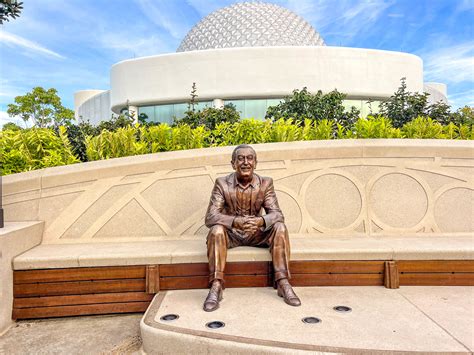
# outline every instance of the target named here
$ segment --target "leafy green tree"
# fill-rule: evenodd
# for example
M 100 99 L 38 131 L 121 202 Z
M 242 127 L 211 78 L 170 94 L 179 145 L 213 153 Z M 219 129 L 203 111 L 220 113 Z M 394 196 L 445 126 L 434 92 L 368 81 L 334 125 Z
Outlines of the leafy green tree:
M 430 105 L 427 108 L 427 113 L 426 111 L 427 116 L 444 125 L 448 125 L 449 123 L 453 121 L 453 116 L 450 110 L 451 109 L 450 105 L 440 101 Z
M 380 104 L 380 115 L 390 118 L 394 127 L 401 128 L 404 124 L 409 122 L 418 117 L 430 117 L 438 122 L 442 124 L 447 124 L 452 121 L 452 115 L 450 111 L 450 106 L 443 102 L 437 102 L 430 105 L 428 101 L 429 93 L 412 93 L 407 90 L 406 78 L 402 78 L 400 87 L 397 90 L 389 99 Z
M 7 123 L 3 125 L 2 130 L 11 130 L 15 131 L 18 130 L 22 130 L 22 127 L 21 127 L 16 124 L 12 122 L 7 122 Z
M 321 90 L 314 94 L 310 93 L 305 86 L 302 90 L 294 90 L 292 95 L 287 97 L 277 105 L 268 107 L 265 117 L 276 121 L 282 118 L 286 119 L 293 118 L 302 122 L 306 118 L 316 121 L 325 119 L 332 120 L 346 127 L 351 126 L 356 121 L 361 112 L 354 107 L 347 111 L 343 104 L 346 95 L 335 90 L 323 95 Z
M 239 113 L 233 104 L 227 104 L 222 108 L 208 107 L 202 110 L 194 111 L 195 112 L 188 110 L 183 118 L 177 121 L 178 124 L 187 124 L 194 128 L 200 126 L 204 126 L 212 131 L 220 123 L 225 122 L 234 123 L 239 121 L 240 117 Z
M 11 19 L 15 19 L 20 16 L 21 11 L 23 8 L 23 2 L 19 2 L 16 0 L 1 0 L 0 3 L 0 25 L 2 25 L 4 21 L 8 21 L 7 22 Z
M 474 107 L 465 106 L 461 108 L 460 108 L 455 112 L 452 114 L 452 118 L 453 122 L 457 125 L 464 125 L 473 126 L 474 124 Z
M 204 126 L 213 131 L 219 123 L 226 122 L 232 123 L 236 122 L 240 119 L 240 115 L 235 106 L 231 103 L 227 104 L 222 108 L 208 107 L 202 110 L 196 110 L 195 106 L 197 104 L 196 100 L 198 96 L 196 84 L 193 83 L 187 110 L 182 118 L 174 119 L 177 125 L 187 124 L 193 128 L 197 128 L 199 126 Z
M 46 90 L 41 87 L 34 87 L 32 91 L 22 96 L 18 96 L 14 98 L 15 103 L 8 105 L 7 113 L 12 117 L 19 116 L 26 122 L 31 120 L 34 126 L 40 128 L 44 128 L 53 126 L 58 127 L 61 125 L 69 125 L 74 118 L 74 112 L 61 104 L 61 100 L 57 94 L 57 90 L 53 88 Z

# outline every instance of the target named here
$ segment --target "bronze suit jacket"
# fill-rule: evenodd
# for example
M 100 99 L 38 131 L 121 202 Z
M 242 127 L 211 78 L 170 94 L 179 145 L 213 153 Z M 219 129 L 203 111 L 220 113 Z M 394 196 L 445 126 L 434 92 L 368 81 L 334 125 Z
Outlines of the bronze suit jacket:
M 228 175 L 228 176 L 217 178 L 213 189 L 211 195 L 209 206 L 206 214 L 205 223 L 208 228 L 218 224 L 224 226 L 229 229 L 232 229 L 233 220 L 236 216 L 236 208 L 237 202 L 236 198 L 235 173 Z M 273 184 L 273 180 L 268 177 L 264 177 L 254 174 L 255 178 L 254 189 L 251 196 L 251 215 L 258 216 L 262 215 L 262 207 L 266 214 L 262 216 L 265 220 L 265 230 L 270 229 L 272 225 L 278 222 L 284 222 L 284 218 L 282 212 L 279 207 Z

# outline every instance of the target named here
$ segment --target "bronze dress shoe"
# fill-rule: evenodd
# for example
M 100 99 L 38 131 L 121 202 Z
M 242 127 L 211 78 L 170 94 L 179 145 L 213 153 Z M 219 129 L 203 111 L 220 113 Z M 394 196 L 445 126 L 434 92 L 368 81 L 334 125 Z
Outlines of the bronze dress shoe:
M 211 312 L 219 308 L 219 303 L 222 299 L 222 288 L 221 284 L 213 283 L 206 299 L 203 306 L 204 311 L 209 312 Z
M 279 296 L 283 298 L 285 302 L 286 303 L 291 306 L 300 306 L 301 302 L 297 295 L 294 292 L 291 286 L 288 282 L 284 282 L 286 283 L 278 283 L 277 291 L 278 295 Z

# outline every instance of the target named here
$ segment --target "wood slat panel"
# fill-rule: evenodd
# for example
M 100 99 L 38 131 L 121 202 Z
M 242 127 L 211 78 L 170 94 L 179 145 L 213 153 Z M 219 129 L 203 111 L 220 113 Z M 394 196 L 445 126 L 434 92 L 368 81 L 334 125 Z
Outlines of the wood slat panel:
M 181 277 L 160 277 L 160 286 L 161 290 L 166 290 L 187 289 L 200 289 L 208 287 L 208 276 L 195 276 L 191 277 L 187 276 Z
M 432 261 L 397 261 L 398 266 L 400 272 L 425 272 L 434 273 L 438 272 L 442 273 L 457 272 L 463 272 L 474 273 L 474 260 L 437 260 Z
M 307 274 L 324 273 L 349 273 L 353 274 L 358 273 L 384 273 L 384 261 L 292 261 L 290 264 L 290 272 L 297 274 L 302 274 L 309 273 Z
M 384 274 L 292 274 L 291 283 L 294 286 L 376 286 L 383 285 L 384 279 Z
M 30 270 L 14 271 L 14 283 L 17 284 L 41 282 L 81 281 L 90 280 L 101 280 L 124 279 L 132 279 L 145 278 L 145 266 L 126 266 L 124 267 L 99 267 L 52 269 Z
M 234 288 L 237 287 L 268 287 L 268 278 L 266 274 L 264 275 L 229 275 L 226 279 L 226 287 Z
M 160 276 L 165 277 L 192 276 L 208 276 L 209 274 L 208 263 L 189 263 L 187 264 L 176 264 L 160 265 Z M 226 264 L 226 275 L 260 275 L 267 274 L 268 270 L 268 262 L 230 262 Z
M 268 272 L 268 262 L 236 262 L 232 263 L 228 263 L 226 266 L 226 274 L 231 275 L 266 275 Z
M 209 274 L 208 263 L 184 263 L 182 264 L 164 264 L 160 265 L 160 277 L 188 276 L 206 276 Z
M 188 289 L 193 289 L 208 288 L 208 276 L 196 276 L 194 277 L 165 277 L 160 279 L 160 286 L 161 290 Z M 225 287 L 268 287 L 268 279 L 267 275 L 227 275 L 225 279 Z
M 400 274 L 400 285 L 421 286 L 474 286 L 474 274 L 466 273 L 431 273 L 433 274 L 425 273 L 408 273 L 404 274 Z
M 103 293 L 125 292 L 132 291 L 145 291 L 145 279 L 126 279 L 122 280 L 112 280 L 90 281 L 57 282 L 53 283 L 25 284 L 20 284 L 14 285 L 14 297 L 50 296 L 59 295 L 75 295 L 80 294 Z
M 153 299 L 154 295 L 143 292 L 124 292 L 122 293 L 113 293 L 93 294 L 77 295 L 57 296 L 37 297 L 15 298 L 13 306 L 15 308 L 47 307 L 55 306 L 74 305 L 94 304 L 105 303 L 117 303 L 136 302 L 140 301 L 145 302 L 145 301 L 149 302 Z
M 88 305 L 68 306 L 50 307 L 28 308 L 17 308 L 13 310 L 13 319 L 49 318 L 50 317 L 78 316 L 83 315 L 109 314 L 126 313 L 132 313 L 145 312 L 150 302 L 132 302 L 130 303 L 120 303 L 98 304 Z

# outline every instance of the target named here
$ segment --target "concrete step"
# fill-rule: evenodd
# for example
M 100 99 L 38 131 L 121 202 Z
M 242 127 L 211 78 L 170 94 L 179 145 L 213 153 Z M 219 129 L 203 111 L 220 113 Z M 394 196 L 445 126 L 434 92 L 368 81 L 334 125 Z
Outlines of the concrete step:
M 141 331 L 144 351 L 149 354 L 204 353 L 217 354 L 228 353 L 263 354 L 356 352 L 361 353 L 425 352 L 434 353 L 471 353 L 474 349 L 474 287 L 404 287 L 394 290 L 378 287 L 302 287 L 294 289 L 302 301 L 301 307 L 292 307 L 285 304 L 273 288 L 254 288 L 226 289 L 219 309 L 209 313 L 202 311 L 202 305 L 208 290 L 189 290 L 160 292 L 154 299 L 141 322 Z M 218 329 L 206 329 L 206 324 L 213 321 L 221 321 L 226 325 Z M 318 317 L 321 323 L 306 324 L 301 320 L 305 317 Z M 349 306 L 352 310 L 346 313 L 336 312 L 333 306 Z M 180 318 L 170 321 L 160 320 L 166 314 L 176 314 Z

